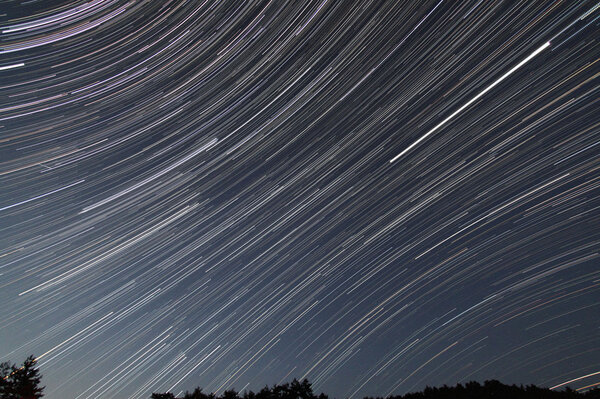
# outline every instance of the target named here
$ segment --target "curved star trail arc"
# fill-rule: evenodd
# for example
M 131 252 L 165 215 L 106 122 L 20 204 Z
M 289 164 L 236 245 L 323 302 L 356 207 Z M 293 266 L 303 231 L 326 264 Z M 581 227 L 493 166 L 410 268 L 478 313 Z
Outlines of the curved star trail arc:
M 144 398 L 157 391 L 252 389 L 294 378 L 309 378 L 316 388 L 338 398 L 402 393 L 432 385 L 496 378 L 509 383 L 533 383 L 558 389 L 568 384 L 585 389 L 597 382 L 599 349 L 600 261 L 600 148 L 598 6 L 595 2 L 386 2 L 276 1 L 214 2 L 89 0 L 28 3 L 0 2 L 0 295 L 0 360 L 17 361 L 32 353 L 38 356 L 48 398 Z

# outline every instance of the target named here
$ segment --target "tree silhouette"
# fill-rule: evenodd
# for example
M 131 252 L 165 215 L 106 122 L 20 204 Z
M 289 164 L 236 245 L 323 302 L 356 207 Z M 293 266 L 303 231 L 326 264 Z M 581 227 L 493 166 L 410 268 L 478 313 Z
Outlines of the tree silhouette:
M 203 393 L 201 388 L 197 387 L 193 392 L 186 392 L 183 398 L 184 399 L 216 399 L 215 395 L 213 393 L 209 394 L 207 394 Z
M 228 390 L 224 391 L 221 397 L 223 399 L 240 399 L 237 392 L 235 390 L 231 389 L 232 390 Z
M 41 376 L 39 370 L 36 366 L 37 360 L 32 354 L 26 359 L 21 367 L 5 362 L 0 365 L 0 399 L 38 399 L 44 396 L 43 392 L 44 387 L 40 386 L 41 380 Z

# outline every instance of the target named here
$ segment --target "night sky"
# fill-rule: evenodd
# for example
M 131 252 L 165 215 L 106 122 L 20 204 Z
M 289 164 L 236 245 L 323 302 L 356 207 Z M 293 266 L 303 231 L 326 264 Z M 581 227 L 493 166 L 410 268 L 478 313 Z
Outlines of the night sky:
M 338 398 L 405 393 L 430 386 L 493 378 L 509 383 L 581 388 L 600 382 L 600 6 L 594 1 L 283 1 L 94 0 L 90 1 L 0 1 L 0 361 L 22 362 L 29 353 L 38 356 L 47 398 L 147 398 L 156 391 L 258 389 L 268 385 L 307 377 L 315 390 Z

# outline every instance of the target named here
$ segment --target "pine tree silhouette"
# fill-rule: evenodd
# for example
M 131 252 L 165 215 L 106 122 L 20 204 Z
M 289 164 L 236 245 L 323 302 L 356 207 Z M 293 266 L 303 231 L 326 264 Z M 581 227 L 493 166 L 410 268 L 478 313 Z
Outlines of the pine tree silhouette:
M 32 354 L 26 359 L 21 367 L 17 367 L 16 365 L 7 363 L 7 362 L 0 364 L 0 399 L 38 399 L 44 396 L 43 391 L 45 387 L 40 386 L 41 380 L 41 376 L 39 370 L 36 366 L 37 360 Z

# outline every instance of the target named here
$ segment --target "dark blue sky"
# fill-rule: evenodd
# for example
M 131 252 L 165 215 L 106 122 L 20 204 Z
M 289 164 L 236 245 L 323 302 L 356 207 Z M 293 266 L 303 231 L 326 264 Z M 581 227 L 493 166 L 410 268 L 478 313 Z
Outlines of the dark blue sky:
M 402 393 L 436 385 L 495 378 L 507 383 L 524 383 L 581 388 L 600 382 L 600 147 L 598 5 L 591 1 L 556 2 L 468 1 L 399 2 L 367 1 L 228 1 L 214 2 L 93 0 L 62 2 L 0 2 L 0 301 L 0 361 L 21 362 L 29 353 L 38 356 L 48 398 L 146 398 L 154 391 L 252 389 L 296 378 L 309 378 L 315 389 L 339 398 Z

